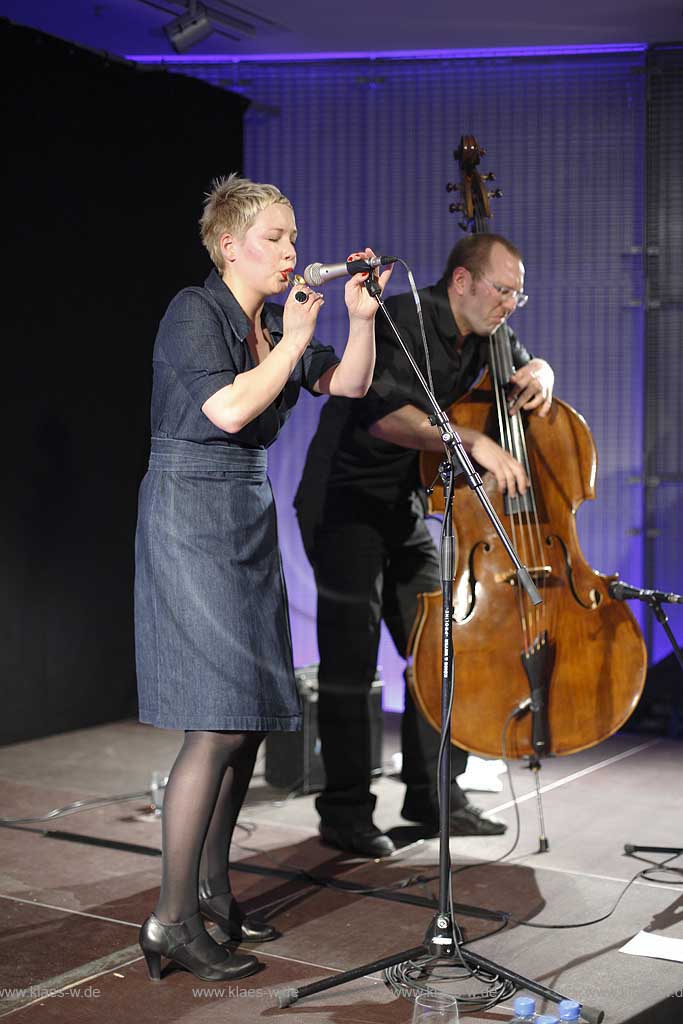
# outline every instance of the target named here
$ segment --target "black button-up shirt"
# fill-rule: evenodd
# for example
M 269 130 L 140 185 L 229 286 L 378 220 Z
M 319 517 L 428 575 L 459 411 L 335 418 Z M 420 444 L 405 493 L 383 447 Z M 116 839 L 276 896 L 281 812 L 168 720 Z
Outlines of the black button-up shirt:
M 173 298 L 161 322 L 154 346 L 151 415 L 152 436 L 209 444 L 232 444 L 252 448 L 270 447 L 297 401 L 301 386 L 314 395 L 313 387 L 323 373 L 340 361 L 333 348 L 311 341 L 280 394 L 260 415 L 237 433 L 228 433 L 213 424 L 200 410 L 204 402 L 223 387 L 232 383 L 238 374 L 255 367 L 246 339 L 251 329 L 251 322 L 217 272 L 213 270 L 202 287 L 185 288 Z M 265 303 L 261 322 L 269 331 L 275 345 L 282 339 L 283 308 L 275 303 Z
M 376 319 L 377 360 L 372 386 L 365 399 L 351 401 L 332 397 L 324 407 L 317 432 L 311 443 L 303 477 L 294 502 L 300 512 L 320 503 L 320 492 L 326 490 L 333 503 L 343 497 L 376 499 L 389 505 L 406 500 L 419 486 L 419 452 L 371 436 L 369 426 L 408 403 L 430 414 L 433 410 L 406 356 L 380 310 Z M 447 409 L 470 388 L 487 362 L 488 338 L 470 334 L 461 340 L 449 302 L 444 280 L 419 292 L 436 398 L 442 409 Z M 387 299 L 386 305 L 414 359 L 426 377 L 426 362 L 413 295 L 407 293 Z M 517 368 L 530 360 L 530 354 L 511 332 L 513 362 Z

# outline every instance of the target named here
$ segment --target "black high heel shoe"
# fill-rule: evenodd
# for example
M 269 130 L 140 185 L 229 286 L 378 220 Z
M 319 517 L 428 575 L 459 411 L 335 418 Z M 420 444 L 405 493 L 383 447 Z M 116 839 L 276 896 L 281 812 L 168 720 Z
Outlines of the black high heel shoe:
M 230 953 L 212 939 L 205 929 L 199 914 L 177 924 L 163 924 L 152 913 L 142 925 L 139 935 L 139 942 L 145 957 L 151 980 L 160 981 L 162 956 L 186 968 L 200 979 L 210 981 L 230 981 L 248 976 L 256 971 L 261 964 L 254 956 Z
M 281 934 L 277 929 L 256 917 L 244 916 L 238 904 L 229 890 L 218 893 L 212 892 L 207 882 L 201 882 L 199 888 L 199 905 L 201 914 L 219 925 L 232 941 L 265 942 L 277 939 Z

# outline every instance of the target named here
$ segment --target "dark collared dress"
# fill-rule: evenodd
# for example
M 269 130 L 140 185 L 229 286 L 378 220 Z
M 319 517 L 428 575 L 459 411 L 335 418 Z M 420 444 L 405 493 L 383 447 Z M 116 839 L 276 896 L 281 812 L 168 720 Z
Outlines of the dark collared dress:
M 215 270 L 202 287 L 184 289 L 172 301 L 161 322 L 153 350 L 152 437 L 149 468 L 140 487 L 136 548 L 135 611 L 136 655 L 140 721 L 162 727 L 191 730 L 288 731 L 300 728 L 300 711 L 293 670 L 287 602 L 277 538 L 275 506 L 267 471 L 267 452 L 296 402 L 302 386 L 312 393 L 315 382 L 339 360 L 332 348 L 312 341 L 277 399 L 239 433 L 229 435 L 215 426 L 200 410 L 205 400 L 254 365 L 246 340 L 250 327 L 248 318 Z M 276 345 L 282 337 L 282 307 L 267 302 L 261 318 Z

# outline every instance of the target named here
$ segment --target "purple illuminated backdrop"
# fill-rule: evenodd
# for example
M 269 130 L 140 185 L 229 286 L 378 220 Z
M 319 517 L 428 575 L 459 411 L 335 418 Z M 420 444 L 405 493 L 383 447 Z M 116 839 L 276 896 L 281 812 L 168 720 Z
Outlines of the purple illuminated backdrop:
M 547 356 L 557 370 L 557 393 L 586 415 L 599 449 L 598 501 L 584 505 L 578 516 L 583 549 L 590 563 L 602 571 L 619 571 L 625 579 L 642 578 L 641 486 L 643 410 L 642 144 L 645 110 L 642 48 L 626 53 L 593 54 L 399 61 L 370 60 L 242 66 L 222 75 L 253 100 L 245 137 L 245 172 L 258 180 L 273 180 L 293 199 L 299 224 L 301 266 L 315 259 L 336 261 L 364 244 L 406 257 L 422 285 L 439 276 L 445 255 L 460 233 L 449 211 L 445 183 L 456 174 L 451 154 L 462 132 L 473 132 L 488 151 L 486 167 L 494 170 L 506 196 L 496 207 L 494 228 L 514 239 L 525 254 L 530 304 L 516 316 L 516 327 L 533 352 Z M 291 504 L 307 445 L 321 408 L 316 400 L 306 398 L 272 453 L 271 473 L 279 507 L 281 538 L 289 587 L 297 664 L 316 660 L 314 586 L 301 546 Z M 388 708 L 402 706 L 402 664 L 385 636 L 380 653 Z M 341 286 L 331 285 L 320 325 L 321 339 L 338 343 L 345 333 Z M 406 281 L 397 272 L 393 288 L 403 290 Z

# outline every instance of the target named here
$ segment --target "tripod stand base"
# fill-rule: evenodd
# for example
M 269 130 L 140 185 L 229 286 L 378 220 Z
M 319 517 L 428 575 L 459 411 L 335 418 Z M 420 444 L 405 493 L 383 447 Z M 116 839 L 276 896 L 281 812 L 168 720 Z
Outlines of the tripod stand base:
M 333 977 L 298 988 L 283 989 L 276 993 L 277 1004 L 281 1009 L 292 1005 L 300 999 L 338 986 L 350 981 L 373 974 L 412 960 L 431 955 L 431 951 L 426 944 L 415 947 L 353 969 Z M 460 947 L 457 956 L 453 957 L 453 965 L 462 966 L 463 960 L 468 966 L 479 967 L 508 980 L 517 988 L 528 990 L 545 999 L 557 1003 L 570 997 L 558 993 L 467 949 Z M 581 1005 L 581 1018 L 589 1024 L 600 1024 L 604 1019 L 604 1011 L 598 1008 Z
M 637 853 L 649 853 L 662 854 L 679 855 L 683 854 L 683 847 L 646 846 L 640 845 L 624 844 L 624 854 L 631 855 Z

